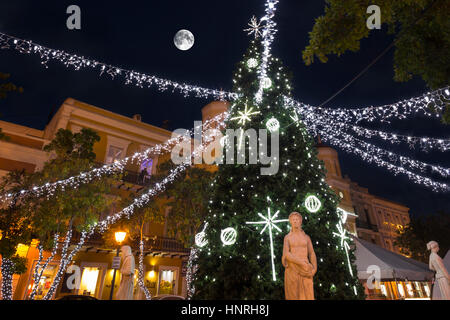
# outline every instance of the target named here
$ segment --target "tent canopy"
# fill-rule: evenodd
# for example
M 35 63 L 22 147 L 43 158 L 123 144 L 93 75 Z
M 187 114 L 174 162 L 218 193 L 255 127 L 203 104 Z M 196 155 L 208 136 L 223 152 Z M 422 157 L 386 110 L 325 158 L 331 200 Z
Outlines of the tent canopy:
M 362 280 L 366 280 L 373 274 L 367 272 L 367 267 L 374 265 L 380 267 L 381 280 L 399 280 L 420 281 L 430 281 L 435 273 L 429 269 L 428 265 L 392 252 L 374 244 L 358 238 L 352 237 L 356 246 L 355 254 L 356 258 L 355 265 L 356 263 L 358 274 L 358 278 Z

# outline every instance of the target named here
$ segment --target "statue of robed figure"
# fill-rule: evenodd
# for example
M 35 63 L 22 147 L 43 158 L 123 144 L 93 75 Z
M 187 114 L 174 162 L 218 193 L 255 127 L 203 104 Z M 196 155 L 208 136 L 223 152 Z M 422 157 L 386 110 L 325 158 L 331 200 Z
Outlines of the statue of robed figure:
M 435 282 L 434 286 L 432 300 L 450 300 L 450 276 L 443 262 L 442 258 L 438 255 L 439 247 L 438 243 L 435 241 L 431 241 L 427 243 L 427 249 L 431 251 L 429 259 L 429 269 L 436 272 L 435 277 Z
M 283 250 L 282 263 L 285 268 L 285 300 L 314 300 L 313 278 L 317 270 L 317 263 L 315 254 L 310 237 L 302 230 L 302 218 L 301 214 L 297 212 L 292 212 L 289 217 L 289 221 L 291 225 L 291 230 L 285 237 Z
M 132 251 L 130 246 L 121 246 L 122 259 L 122 263 L 120 271 L 121 275 L 121 281 L 116 296 L 116 300 L 133 300 L 134 279 L 135 265 L 135 259 L 133 255 L 132 256 Z

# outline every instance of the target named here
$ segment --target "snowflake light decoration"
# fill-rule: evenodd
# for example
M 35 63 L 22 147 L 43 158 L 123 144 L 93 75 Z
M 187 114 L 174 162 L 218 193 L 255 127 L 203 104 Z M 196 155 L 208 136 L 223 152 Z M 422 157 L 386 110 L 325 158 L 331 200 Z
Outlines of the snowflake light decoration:
M 280 211 L 278 209 L 276 212 L 272 217 L 271 214 L 270 207 L 268 207 L 267 210 L 267 216 L 264 216 L 260 213 L 258 213 L 258 217 L 259 216 L 263 219 L 262 221 L 254 222 L 246 222 L 246 224 L 263 224 L 265 225 L 263 229 L 261 230 L 260 234 L 261 234 L 268 229 L 269 236 L 270 240 L 270 249 L 271 257 L 272 271 L 272 275 L 273 281 L 276 281 L 276 276 L 274 259 L 275 259 L 274 253 L 273 242 L 273 236 L 272 229 L 274 228 L 278 230 L 279 232 L 283 231 L 275 224 L 282 222 L 287 222 L 290 220 L 286 219 L 281 219 L 275 220 L 277 217 Z
M 347 240 L 351 240 L 351 238 L 347 236 L 347 232 L 342 223 L 340 222 L 336 225 L 338 232 L 333 232 L 333 235 L 338 237 L 340 238 L 341 246 L 345 251 L 347 259 L 347 262 L 349 270 L 350 275 L 353 277 L 353 272 L 350 260 L 349 253 L 350 247 L 347 241 Z M 354 292 L 356 296 L 357 294 L 357 290 L 355 286 L 353 286 Z
M 262 29 L 261 22 L 260 20 L 259 22 L 255 16 L 253 16 L 248 24 L 249 27 L 251 27 L 247 29 L 243 29 L 248 33 L 248 35 L 254 34 L 255 39 L 258 39 L 261 35 L 262 37 L 261 27 Z
M 292 115 L 290 115 L 290 117 L 293 121 L 297 127 L 300 126 L 299 119 L 299 117 L 296 111 L 294 110 Z
M 245 125 L 247 121 L 251 121 L 250 116 L 258 114 L 260 114 L 260 112 L 258 111 L 253 111 L 253 107 L 252 107 L 248 109 L 246 104 L 244 110 L 245 111 L 238 111 L 239 115 L 239 116 L 230 119 L 233 120 L 238 120 L 238 123 L 244 125 Z

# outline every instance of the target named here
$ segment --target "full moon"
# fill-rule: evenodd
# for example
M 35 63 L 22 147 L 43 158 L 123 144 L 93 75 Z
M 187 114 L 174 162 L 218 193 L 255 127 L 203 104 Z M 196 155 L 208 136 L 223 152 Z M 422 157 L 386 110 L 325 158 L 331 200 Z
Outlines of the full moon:
M 183 29 L 177 32 L 174 38 L 174 43 L 177 48 L 184 51 L 189 50 L 194 44 L 195 39 L 193 34 L 188 30 Z

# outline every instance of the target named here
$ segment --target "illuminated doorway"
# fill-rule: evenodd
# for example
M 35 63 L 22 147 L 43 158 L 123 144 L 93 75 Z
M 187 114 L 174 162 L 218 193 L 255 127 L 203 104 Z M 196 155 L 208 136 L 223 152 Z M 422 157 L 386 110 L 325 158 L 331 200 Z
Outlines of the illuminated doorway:
M 106 274 L 107 267 L 107 263 L 83 262 L 81 264 L 81 276 L 80 287 L 78 291 L 78 295 L 86 295 L 94 297 L 98 299 L 102 297 L 103 284 Z
M 159 268 L 159 272 L 158 291 L 157 289 L 158 295 L 178 295 L 178 281 L 179 267 L 161 266 Z

